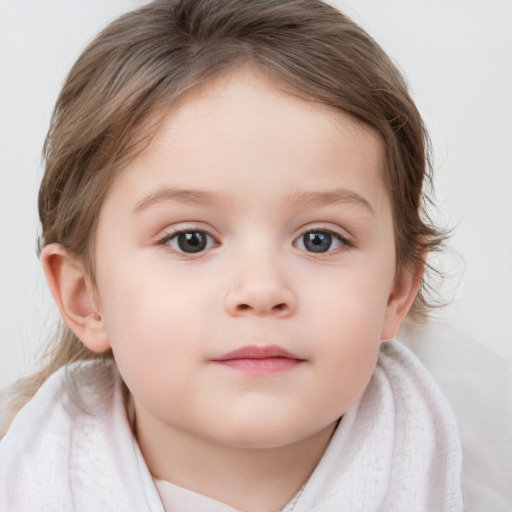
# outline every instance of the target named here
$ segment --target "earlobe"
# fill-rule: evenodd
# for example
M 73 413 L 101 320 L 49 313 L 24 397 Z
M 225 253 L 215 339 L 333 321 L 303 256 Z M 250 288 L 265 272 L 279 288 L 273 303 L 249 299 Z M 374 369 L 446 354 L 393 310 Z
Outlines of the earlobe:
M 46 245 L 41 252 L 41 257 L 45 274 L 53 297 L 65 322 L 80 340 L 91 350 L 95 352 L 103 352 L 111 348 L 101 313 L 100 307 L 92 286 L 82 266 L 77 259 L 57 243 Z
M 381 339 L 386 340 L 394 338 L 397 334 L 402 323 L 409 311 L 418 293 L 422 280 L 425 264 L 423 262 L 414 267 L 410 266 L 402 269 L 395 277 L 393 288 L 389 297 L 381 334 Z

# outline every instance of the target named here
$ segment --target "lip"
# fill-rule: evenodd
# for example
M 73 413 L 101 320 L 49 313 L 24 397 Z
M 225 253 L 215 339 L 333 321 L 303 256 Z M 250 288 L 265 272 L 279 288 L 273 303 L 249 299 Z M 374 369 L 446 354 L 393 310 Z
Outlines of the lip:
M 279 373 L 291 370 L 302 364 L 305 360 L 283 348 L 275 345 L 267 346 L 262 346 L 250 345 L 227 353 L 213 359 L 211 362 L 227 367 L 252 375 L 265 375 Z
M 276 345 L 264 346 L 250 345 L 224 354 L 214 359 L 214 361 L 224 361 L 236 359 L 256 359 L 279 358 L 285 358 L 299 360 L 303 360 L 298 356 Z

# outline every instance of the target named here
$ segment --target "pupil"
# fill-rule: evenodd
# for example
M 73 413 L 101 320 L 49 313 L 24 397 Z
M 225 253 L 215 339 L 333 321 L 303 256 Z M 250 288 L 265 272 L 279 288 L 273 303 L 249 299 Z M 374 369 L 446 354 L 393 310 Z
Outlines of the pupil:
M 183 252 L 190 253 L 195 253 L 204 250 L 207 244 L 207 239 L 204 233 L 198 232 L 188 232 L 186 233 L 181 233 L 178 237 L 178 244 L 180 248 Z
M 332 243 L 332 235 L 328 233 L 324 232 L 312 232 L 304 235 L 303 239 L 305 248 L 309 251 L 318 253 L 322 252 L 326 252 L 330 247 Z

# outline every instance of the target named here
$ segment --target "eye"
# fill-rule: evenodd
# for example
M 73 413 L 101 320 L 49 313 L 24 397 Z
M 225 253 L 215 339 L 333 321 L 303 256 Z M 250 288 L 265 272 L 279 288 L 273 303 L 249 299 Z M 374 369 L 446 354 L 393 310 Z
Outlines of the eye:
M 204 231 L 196 230 L 188 230 L 173 233 L 165 236 L 159 243 L 162 245 L 167 245 L 176 252 L 191 254 L 198 253 L 215 246 L 216 242 L 213 237 Z
M 323 253 L 344 247 L 349 245 L 348 241 L 338 234 L 325 230 L 311 230 L 301 235 L 296 241 L 294 245 L 300 249 L 315 253 Z

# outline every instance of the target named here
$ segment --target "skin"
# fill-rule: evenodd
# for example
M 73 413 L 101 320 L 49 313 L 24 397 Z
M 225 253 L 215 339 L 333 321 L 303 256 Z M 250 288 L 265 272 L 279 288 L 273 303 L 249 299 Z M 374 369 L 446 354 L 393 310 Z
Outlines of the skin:
M 357 401 L 373 373 L 382 339 L 393 338 L 414 299 L 420 271 L 396 270 L 391 207 L 382 179 L 382 150 L 376 134 L 332 108 L 299 98 L 250 69 L 242 69 L 188 94 L 169 114 L 155 138 L 117 178 L 102 207 L 96 236 L 95 283 L 91 282 L 80 263 L 56 244 L 44 247 L 43 260 L 50 286 L 65 320 L 87 346 L 98 352 L 111 348 L 122 375 L 134 398 L 137 438 L 152 474 L 249 512 L 280 510 L 306 480 L 323 454 L 339 418 Z M 245 346 L 265 347 L 277 345 L 296 355 L 299 361 L 286 370 L 254 374 L 216 361 L 222 355 Z M 207 248 L 196 253 L 184 253 L 176 233 L 207 232 Z M 335 232 L 327 252 L 312 252 L 303 239 L 305 233 L 323 234 Z

